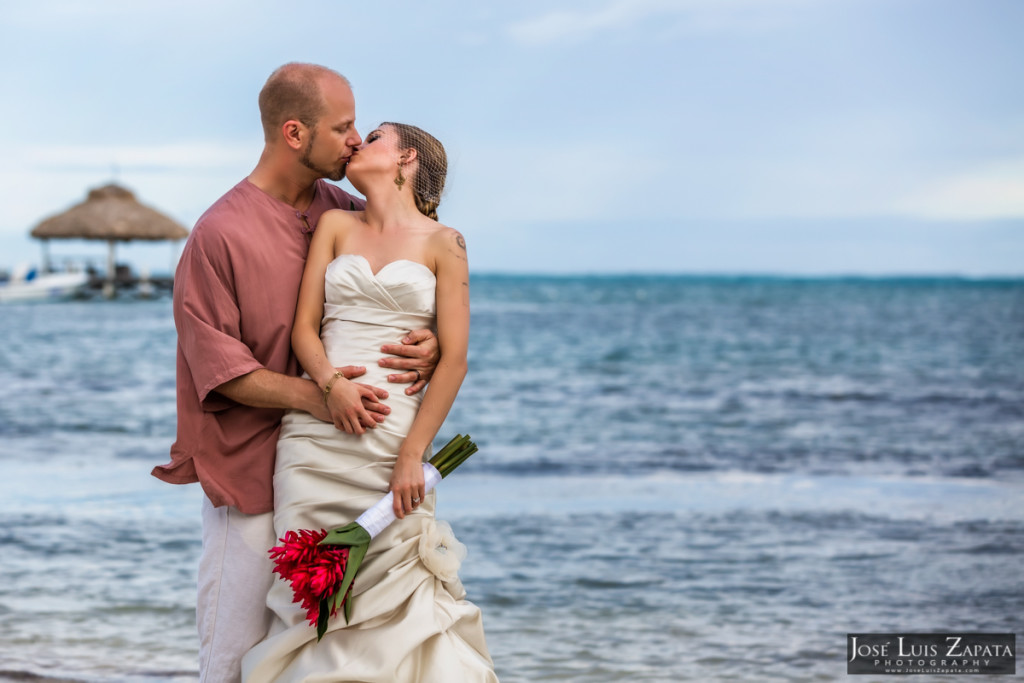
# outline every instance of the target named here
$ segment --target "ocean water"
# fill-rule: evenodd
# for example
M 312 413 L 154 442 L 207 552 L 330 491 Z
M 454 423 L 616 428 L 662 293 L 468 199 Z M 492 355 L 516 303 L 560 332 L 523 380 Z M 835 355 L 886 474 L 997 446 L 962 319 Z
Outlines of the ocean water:
M 438 441 L 468 431 L 482 450 L 439 488 L 439 511 L 470 549 L 461 574 L 470 598 L 482 607 L 491 650 L 501 681 L 831 681 L 845 678 L 846 632 L 1024 631 L 1024 281 L 635 277 L 543 277 L 475 276 L 470 374 Z M 168 486 L 148 476 L 174 439 L 174 329 L 168 300 L 4 305 L 0 317 L 0 680 L 196 681 L 195 580 L 200 543 L 199 488 Z

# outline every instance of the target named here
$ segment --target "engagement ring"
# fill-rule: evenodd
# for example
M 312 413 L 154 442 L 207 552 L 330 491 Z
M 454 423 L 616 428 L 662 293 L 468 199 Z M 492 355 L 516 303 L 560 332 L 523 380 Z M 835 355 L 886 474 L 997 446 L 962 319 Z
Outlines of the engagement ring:
M 419 498 L 413 498 L 412 501 L 414 503 L 418 503 L 422 500 Z

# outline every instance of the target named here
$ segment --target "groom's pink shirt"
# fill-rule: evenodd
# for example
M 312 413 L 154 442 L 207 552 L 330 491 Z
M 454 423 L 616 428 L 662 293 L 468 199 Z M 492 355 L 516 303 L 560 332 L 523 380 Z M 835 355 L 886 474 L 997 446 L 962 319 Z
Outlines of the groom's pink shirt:
M 322 180 L 317 181 L 313 201 L 304 215 L 244 180 L 223 196 L 200 218 L 187 241 L 175 274 L 173 308 L 178 337 L 177 362 L 177 439 L 171 448 L 171 463 L 154 468 L 152 475 L 174 484 L 199 482 L 214 506 L 230 505 L 249 515 L 273 510 L 273 470 L 282 410 L 253 408 L 235 403 L 214 390 L 221 384 L 261 368 L 297 377 L 301 370 L 291 350 L 290 337 L 298 292 L 311 232 L 325 209 L 362 209 L 365 202 Z

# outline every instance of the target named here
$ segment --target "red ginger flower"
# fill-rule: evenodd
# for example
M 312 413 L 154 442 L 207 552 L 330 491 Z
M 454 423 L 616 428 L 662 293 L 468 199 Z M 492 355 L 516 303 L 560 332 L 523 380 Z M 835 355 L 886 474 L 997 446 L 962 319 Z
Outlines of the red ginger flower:
M 318 545 L 327 535 L 327 531 L 300 530 L 300 532 L 288 531 L 282 540 L 282 545 L 276 546 L 269 551 L 275 566 L 273 571 L 291 584 L 297 602 L 305 609 L 311 625 L 317 624 L 321 602 L 330 598 L 340 588 L 349 556 L 349 548 L 335 545 Z M 337 608 L 331 610 L 331 616 L 336 615 Z

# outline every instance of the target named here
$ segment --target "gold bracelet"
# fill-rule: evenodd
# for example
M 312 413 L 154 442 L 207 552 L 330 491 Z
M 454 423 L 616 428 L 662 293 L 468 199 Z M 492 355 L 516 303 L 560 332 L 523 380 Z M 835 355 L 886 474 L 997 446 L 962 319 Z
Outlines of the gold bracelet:
M 337 370 L 334 375 L 328 381 L 323 390 L 323 395 L 324 403 L 326 404 L 328 400 L 328 397 L 333 385 L 339 377 L 344 377 L 343 373 Z

